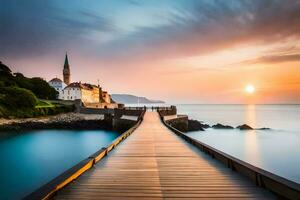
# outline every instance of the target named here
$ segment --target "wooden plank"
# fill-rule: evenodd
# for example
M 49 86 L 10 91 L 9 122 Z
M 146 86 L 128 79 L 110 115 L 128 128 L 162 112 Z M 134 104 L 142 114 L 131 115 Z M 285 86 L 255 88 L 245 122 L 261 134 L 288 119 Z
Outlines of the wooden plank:
M 221 198 L 234 199 L 275 199 L 273 195 L 255 185 L 241 176 L 233 172 L 225 166 L 213 160 L 208 156 L 194 149 L 193 147 L 171 132 L 162 124 L 156 112 L 146 112 L 143 122 L 135 132 L 114 150 L 91 170 L 84 174 L 77 180 L 60 191 L 54 198 L 57 199 L 128 199 L 136 198 L 143 199 L 172 199 L 176 198 L 199 199 L 217 199 Z

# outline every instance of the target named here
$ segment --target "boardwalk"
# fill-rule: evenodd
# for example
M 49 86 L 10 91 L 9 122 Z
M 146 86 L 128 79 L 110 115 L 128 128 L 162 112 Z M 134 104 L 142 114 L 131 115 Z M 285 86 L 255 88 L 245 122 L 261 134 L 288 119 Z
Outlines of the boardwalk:
M 131 199 L 135 198 L 144 199 L 159 199 L 190 198 L 217 199 L 221 197 L 226 199 L 274 199 L 274 197 L 264 190 L 257 187 L 249 181 L 238 174 L 233 172 L 225 166 L 211 159 L 197 150 L 167 129 L 161 122 L 156 112 L 146 112 L 143 122 L 137 130 L 111 153 L 91 170 L 79 177 L 79 179 L 59 192 L 55 199 Z

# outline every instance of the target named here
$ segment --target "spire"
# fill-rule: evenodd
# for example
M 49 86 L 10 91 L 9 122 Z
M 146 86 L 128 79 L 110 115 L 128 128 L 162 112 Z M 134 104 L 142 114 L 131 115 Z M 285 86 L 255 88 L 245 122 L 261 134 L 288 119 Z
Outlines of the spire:
M 66 52 L 64 67 L 64 69 L 69 69 L 69 67 L 68 56 Z
M 68 86 L 70 83 L 70 68 L 68 60 L 68 56 L 66 52 L 64 67 L 63 70 L 63 77 L 64 81 Z

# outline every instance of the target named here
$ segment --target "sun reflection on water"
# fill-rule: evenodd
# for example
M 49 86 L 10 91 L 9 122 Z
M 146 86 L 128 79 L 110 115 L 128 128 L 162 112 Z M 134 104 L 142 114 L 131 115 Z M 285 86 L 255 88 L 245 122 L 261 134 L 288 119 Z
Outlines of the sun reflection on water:
M 261 160 L 258 142 L 257 138 L 257 134 L 256 130 L 250 130 L 245 133 L 245 152 L 246 160 L 251 161 L 249 162 L 261 163 Z M 252 127 L 255 128 L 257 127 L 256 118 L 256 108 L 254 104 L 249 104 L 246 109 L 245 116 L 246 123 Z

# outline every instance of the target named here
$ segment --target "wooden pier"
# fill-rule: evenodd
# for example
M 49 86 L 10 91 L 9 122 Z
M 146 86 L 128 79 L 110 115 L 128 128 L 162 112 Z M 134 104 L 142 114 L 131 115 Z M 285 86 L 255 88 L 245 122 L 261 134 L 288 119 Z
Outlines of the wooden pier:
M 273 195 L 266 190 L 258 187 L 253 183 L 200 151 L 169 130 L 161 121 L 157 112 L 145 112 L 144 120 L 138 128 L 124 141 L 120 144 L 107 156 L 92 168 L 77 179 L 58 192 L 53 199 L 131 199 L 135 198 L 144 199 L 173 199 L 177 198 L 194 199 L 217 199 L 221 198 L 226 199 L 276 199 Z

